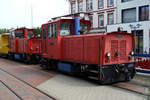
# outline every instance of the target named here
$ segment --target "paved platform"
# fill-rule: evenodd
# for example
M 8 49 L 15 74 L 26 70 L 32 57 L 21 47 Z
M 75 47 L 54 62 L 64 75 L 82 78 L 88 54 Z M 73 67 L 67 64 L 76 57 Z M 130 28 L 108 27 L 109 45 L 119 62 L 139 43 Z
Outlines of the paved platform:
M 143 96 L 135 94 L 131 92 L 113 87 L 112 87 L 108 85 L 104 86 L 105 85 L 100 85 L 84 80 L 77 78 L 72 77 L 60 74 L 59 74 L 46 82 L 38 86 L 38 88 L 50 94 L 56 98 L 58 98 L 60 100 L 147 100 L 147 98 Z
M 13 93 L 1 82 L 0 83 L 0 100 L 21 100 Z
M 28 65 L 23 63 L 11 61 L 6 59 L 0 59 L 0 68 L 4 69 L 5 70 L 10 73 L 11 73 L 21 79 L 22 79 L 27 82 L 36 87 L 37 86 L 51 78 L 55 76 L 55 73 L 53 72 L 47 72 L 40 69 L 39 65 Z
M 51 96 L 52 95 L 48 95 L 35 87 L 37 86 L 54 76 L 56 75 L 53 73 L 49 73 L 42 70 L 39 70 L 39 67 L 34 65 L 27 65 L 16 62 L 11 61 L 3 59 L 0 59 L 0 100 L 54 100 L 56 99 Z
M 111 86 L 105 85 L 107 86 L 101 85 L 95 84 L 95 83 L 78 78 L 73 77 L 48 71 L 49 72 L 40 69 L 39 65 L 27 65 L 23 63 L 16 62 L 0 58 L 0 69 L 2 69 L 10 73 L 37 88 L 45 92 L 55 98 L 59 100 L 147 100 L 147 98 L 143 96 L 135 94 L 131 92 L 117 88 Z M 18 94 L 20 98 L 24 100 L 50 100 L 53 98 L 49 98 L 41 93 L 35 89 L 14 78 L 3 71 L 0 70 L 0 100 L 18 100 L 18 95 L 17 97 Z M 14 90 L 15 94 L 12 92 Z
M 14 100 L 16 99 L 17 100 L 16 97 L 16 95 L 18 99 L 27 100 L 53 100 L 53 99 L 42 93 L 34 88 L 33 88 L 30 86 L 19 80 L 8 74 L 7 73 L 0 70 L 0 79 L 1 83 L 3 83 L 3 87 L 5 84 L 5 87 L 3 88 L 4 90 L 1 89 L 0 91 L 5 91 L 6 86 L 8 91 L 9 88 L 11 90 L 8 92 L 8 96 L 9 95 L 13 97 L 14 99 Z M 2 95 L 0 96 L 3 97 L 4 96 L 4 100 L 6 100 L 4 95 L 5 95 L 4 93 L 3 96 Z M 16 94 L 12 96 L 12 92 L 13 93 Z M 11 100 L 13 99 L 8 99 Z M 2 84 L 0 85 L 2 86 Z

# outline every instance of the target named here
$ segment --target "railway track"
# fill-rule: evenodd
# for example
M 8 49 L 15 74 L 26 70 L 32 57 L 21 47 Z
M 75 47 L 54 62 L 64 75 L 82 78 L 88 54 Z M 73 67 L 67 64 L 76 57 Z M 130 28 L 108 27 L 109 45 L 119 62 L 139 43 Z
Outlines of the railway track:
M 12 93 L 15 97 L 16 98 L 18 98 L 18 100 L 27 100 L 35 98 L 33 99 L 36 100 L 56 100 L 55 98 L 44 92 L 33 86 L 27 82 L 10 73 L 5 70 L 1 68 L 0 69 L 0 81 L 1 87 L 2 87 L 8 90 L 7 93 L 9 90 L 9 95 L 10 93 L 12 97 Z M 5 100 L 7 100 L 6 98 Z
M 25 100 L 23 96 L 14 91 L 14 89 L 12 89 L 12 88 L 9 84 L 8 85 L 6 81 L 2 79 L 1 81 L 1 72 L 3 72 L 3 74 L 6 74 L 14 78 L 15 79 L 20 81 L 30 87 L 34 89 L 42 94 L 43 94 L 48 98 L 52 98 L 50 99 L 42 99 L 45 100 L 49 100 L 53 99 L 51 100 L 56 100 L 55 98 L 42 91 L 38 89 L 34 86 L 33 86 L 27 82 L 23 80 L 15 75 L 12 74 L 5 69 L 4 68 L 0 68 L 0 83 L 5 87 L 17 97 L 18 97 L 18 100 Z M 130 82 L 128 82 L 124 83 L 126 82 L 114 84 L 112 86 L 116 88 L 123 89 L 133 93 L 135 93 L 139 95 L 147 97 L 147 98 L 150 97 L 150 95 L 147 90 L 149 89 L 149 86 L 137 83 L 133 83 L 132 81 Z M 3 99 L 6 100 L 8 99 Z M 15 98 L 14 100 L 16 100 Z
M 148 86 L 138 83 L 133 83 L 135 82 L 131 83 L 133 82 L 128 82 L 124 83 L 120 83 L 114 84 L 111 86 L 118 88 L 126 90 L 130 92 L 138 94 L 146 97 L 149 98 L 150 98 L 150 93 L 149 92 L 150 86 Z M 148 99 L 148 100 L 149 100 L 150 99 Z
M 10 92 L 16 96 L 18 98 L 16 99 L 23 100 L 23 98 L 21 97 L 15 92 L 6 84 L 4 82 L 0 80 L 0 84 L 4 86 L 2 87 L 9 90 L 9 95 L 10 93 Z M 8 94 L 8 91 L 7 92 Z

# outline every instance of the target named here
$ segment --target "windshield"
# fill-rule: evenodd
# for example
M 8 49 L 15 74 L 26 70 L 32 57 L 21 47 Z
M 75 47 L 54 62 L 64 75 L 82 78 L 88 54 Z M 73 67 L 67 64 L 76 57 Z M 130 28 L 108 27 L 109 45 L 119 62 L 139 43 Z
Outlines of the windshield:
M 85 33 L 89 32 L 89 25 L 84 23 L 81 23 L 80 26 L 80 31 L 85 32 Z
M 57 36 L 57 24 L 55 23 L 50 23 L 52 24 L 48 24 L 47 29 L 47 37 L 52 38 L 50 37 L 56 38 Z
M 24 31 L 22 30 L 17 30 L 15 34 L 16 34 L 16 37 L 20 38 L 24 38 Z
M 34 37 L 34 35 L 33 31 L 29 30 L 28 33 L 28 37 L 30 38 Z
M 60 36 L 65 36 L 73 34 L 72 33 L 72 23 L 66 22 L 62 22 L 60 25 Z

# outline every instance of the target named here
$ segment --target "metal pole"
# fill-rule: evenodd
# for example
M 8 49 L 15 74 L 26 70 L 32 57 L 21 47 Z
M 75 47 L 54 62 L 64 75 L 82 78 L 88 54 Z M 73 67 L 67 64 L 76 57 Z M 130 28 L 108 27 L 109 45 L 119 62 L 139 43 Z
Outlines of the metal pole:
M 33 29 L 33 13 L 32 4 L 31 7 L 31 26 Z
M 134 34 L 134 43 L 135 41 L 134 46 L 134 51 L 136 54 L 136 28 L 133 30 L 135 31 Z

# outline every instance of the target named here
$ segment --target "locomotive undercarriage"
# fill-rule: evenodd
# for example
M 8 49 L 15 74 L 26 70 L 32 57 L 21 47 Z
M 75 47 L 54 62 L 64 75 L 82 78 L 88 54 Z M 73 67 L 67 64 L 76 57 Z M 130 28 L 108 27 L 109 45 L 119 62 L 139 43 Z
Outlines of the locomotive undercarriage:
M 122 81 L 129 81 L 134 77 L 136 72 L 135 67 L 135 63 L 125 63 L 123 64 L 108 65 L 102 67 L 102 78 L 103 76 L 102 81 L 102 83 L 107 83 L 105 84 L 109 83 L 112 83 Z
M 23 54 L 23 61 L 26 63 L 39 63 L 40 59 L 41 59 L 41 55 L 39 54 Z
M 40 66 L 42 69 L 51 70 L 55 70 L 57 67 L 57 61 L 55 60 L 51 60 L 42 58 L 40 61 Z
M 41 55 L 39 54 L 33 54 L 19 53 L 13 53 L 9 52 L 8 57 L 9 59 L 14 60 L 22 61 L 29 64 L 35 63 L 39 63 L 40 59 L 41 59 Z
M 0 54 L 0 57 L 7 58 L 8 56 L 8 54 Z
M 83 76 L 88 78 L 91 79 L 97 80 L 99 83 L 104 84 L 109 84 L 117 82 L 125 81 L 129 81 L 134 77 L 136 72 L 135 69 L 135 63 L 116 64 L 112 65 L 106 65 L 101 67 L 97 65 L 87 64 L 76 63 L 72 62 L 64 61 L 51 60 L 47 59 L 43 59 L 41 60 L 41 64 L 40 66 L 44 69 L 52 70 L 56 69 L 64 73 L 68 73 L 72 75 Z
M 117 82 L 125 81 L 129 81 L 134 77 L 136 72 L 135 67 L 135 63 L 123 63 L 125 64 L 120 64 L 108 65 L 102 66 L 102 68 L 99 67 L 101 66 L 95 65 L 82 65 L 81 68 L 81 72 L 85 74 L 88 78 L 96 80 L 100 83 L 103 84 L 109 84 Z

